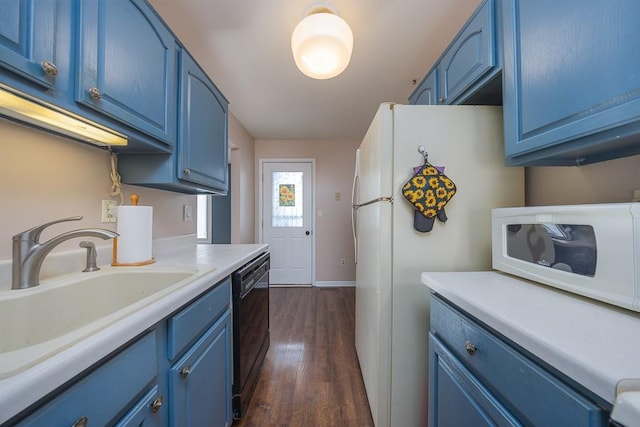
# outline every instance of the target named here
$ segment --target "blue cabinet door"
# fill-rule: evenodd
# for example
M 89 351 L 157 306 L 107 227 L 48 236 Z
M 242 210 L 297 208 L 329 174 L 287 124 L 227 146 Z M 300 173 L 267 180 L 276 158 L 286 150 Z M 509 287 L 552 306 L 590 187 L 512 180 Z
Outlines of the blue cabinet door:
M 203 337 L 170 369 L 169 376 L 171 426 L 192 427 L 207 426 L 216 427 L 229 427 L 232 422 L 232 410 L 231 403 L 232 393 L 231 374 L 232 334 L 230 309 L 203 335 Z
M 481 6 L 471 18 L 442 57 L 438 66 L 439 76 L 438 104 L 450 104 L 455 103 L 461 95 L 487 73 L 495 68 L 497 61 L 497 54 L 495 28 L 495 8 L 493 0 L 488 0 Z
M 55 50 L 56 8 L 57 0 L 3 0 L 0 4 L 0 66 L 10 70 L 14 73 L 46 89 L 54 87 L 57 72 Z
M 482 384 L 454 355 L 450 353 L 440 341 L 430 333 L 429 338 L 429 407 L 429 427 L 448 426 L 518 426 L 522 424 L 505 408 L 496 399 Z
M 145 394 L 135 406 L 119 421 L 115 425 L 115 427 L 160 427 L 163 425 L 160 413 L 165 403 L 164 398 L 160 393 L 159 388 L 156 384 L 149 392 Z
M 221 194 L 227 192 L 227 166 L 228 160 L 227 145 L 227 134 L 228 102 L 206 75 L 186 51 L 182 51 L 181 58 L 181 115 L 179 139 L 178 164 L 178 178 L 198 185 L 202 185 L 219 190 Z
M 531 1 L 505 0 L 504 5 L 504 87 L 505 145 L 507 159 L 510 164 L 535 165 L 576 165 L 639 153 L 640 113 L 640 38 L 637 33 L 640 20 L 640 3 L 635 0 L 584 0 L 578 5 L 572 0 L 541 0 Z
M 438 68 L 434 68 L 429 74 L 427 74 L 416 89 L 411 95 L 408 102 L 412 105 L 436 105 L 437 103 Z
M 79 2 L 78 75 L 76 90 L 76 101 L 156 138 L 168 145 L 173 145 L 176 139 L 177 89 L 177 45 L 173 35 L 144 0 L 87 0 Z

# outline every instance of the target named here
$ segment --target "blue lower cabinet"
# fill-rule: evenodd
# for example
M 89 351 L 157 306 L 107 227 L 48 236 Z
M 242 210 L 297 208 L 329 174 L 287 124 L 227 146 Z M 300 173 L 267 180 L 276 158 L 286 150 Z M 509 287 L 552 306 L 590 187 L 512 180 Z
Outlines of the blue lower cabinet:
M 206 292 L 151 328 L 148 332 L 104 359 L 42 400 L 2 426 L 56 427 L 61 426 L 174 427 L 229 427 L 232 422 L 232 330 L 230 277 L 213 286 Z
M 102 426 L 111 425 L 132 407 L 157 376 L 158 370 L 156 355 L 157 340 L 155 332 L 151 332 L 138 340 L 61 393 L 53 400 L 17 425 L 38 427 L 45 426 L 73 426 L 92 425 Z
M 603 427 L 608 425 L 608 412 L 596 404 L 594 396 L 587 396 L 588 391 L 580 391 L 570 384 L 570 380 L 536 362 L 501 336 L 484 328 L 456 308 L 432 294 L 431 309 L 429 400 L 430 426 L 471 425 L 517 425 Z
M 229 310 L 204 335 L 170 370 L 169 376 L 171 425 L 185 427 L 214 426 L 230 426 L 232 422 L 231 389 L 231 356 L 232 342 L 231 316 Z
M 429 426 L 517 426 L 521 425 L 513 415 L 496 400 L 486 388 L 463 365 L 458 359 L 445 348 L 437 338 L 430 334 L 429 339 L 430 353 L 429 382 Z

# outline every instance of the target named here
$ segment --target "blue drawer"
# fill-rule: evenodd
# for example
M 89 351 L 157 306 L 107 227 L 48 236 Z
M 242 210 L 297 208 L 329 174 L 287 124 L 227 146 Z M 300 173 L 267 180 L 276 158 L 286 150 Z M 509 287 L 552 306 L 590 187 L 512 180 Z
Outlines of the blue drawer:
M 544 426 L 564 425 L 597 426 L 606 425 L 607 415 L 596 405 L 501 339 L 432 294 L 431 307 L 431 330 L 459 360 L 485 384 L 488 389 L 524 424 Z M 471 345 L 473 349 L 466 350 Z
M 81 418 L 86 417 L 89 425 L 103 426 L 112 424 L 114 419 L 120 417 L 123 410 L 128 408 L 135 401 L 154 379 L 157 375 L 156 348 L 156 334 L 154 330 L 137 341 L 79 381 L 25 420 L 17 425 L 22 426 L 71 426 Z
M 168 322 L 168 358 L 172 360 L 185 351 L 187 347 L 196 341 L 208 327 L 216 321 L 230 305 L 231 293 L 231 281 L 228 277 L 190 305 L 170 318 Z

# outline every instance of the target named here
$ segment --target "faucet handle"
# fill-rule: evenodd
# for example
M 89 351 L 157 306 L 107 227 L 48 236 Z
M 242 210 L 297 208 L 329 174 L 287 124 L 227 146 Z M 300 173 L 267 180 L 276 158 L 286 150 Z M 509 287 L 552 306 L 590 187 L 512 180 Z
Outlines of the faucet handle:
M 77 221 L 81 220 L 84 216 L 73 216 L 75 217 L 70 217 L 52 221 L 32 228 L 24 231 L 13 236 L 13 241 L 27 241 L 38 242 L 40 235 L 44 229 L 52 225 L 59 223 L 70 221 Z
M 97 255 L 96 248 L 94 243 L 89 241 L 81 241 L 79 245 L 82 248 L 87 248 L 86 265 L 85 269 L 81 272 L 91 272 L 101 270 L 97 265 Z

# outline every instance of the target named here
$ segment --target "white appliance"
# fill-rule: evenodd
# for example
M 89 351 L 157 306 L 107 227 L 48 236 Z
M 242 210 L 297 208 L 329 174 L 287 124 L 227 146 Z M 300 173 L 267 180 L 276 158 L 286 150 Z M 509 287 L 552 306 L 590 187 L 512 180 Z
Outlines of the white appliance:
M 609 204 L 551 206 L 505 209 L 495 209 L 492 214 L 493 268 L 502 271 L 585 296 L 640 312 L 640 203 L 615 203 Z
M 524 172 L 522 168 L 505 167 L 501 107 L 481 106 L 413 106 L 381 104 L 357 152 L 354 185 L 354 225 L 356 241 L 356 305 L 355 334 L 356 348 L 374 422 L 377 427 L 414 427 L 427 425 L 429 298 L 428 288 L 420 283 L 420 274 L 426 271 L 453 271 L 486 270 L 491 268 L 491 208 L 524 205 Z M 430 164 L 445 167 L 444 173 L 457 185 L 457 192 L 445 207 L 448 222 L 442 224 L 437 219 L 431 232 L 423 233 L 413 230 L 414 208 L 401 194 L 401 188 L 413 175 L 413 167 L 422 165 L 423 159 L 417 149 L 425 146 Z

